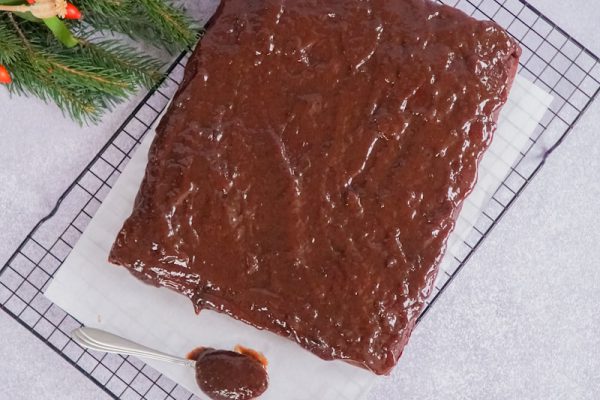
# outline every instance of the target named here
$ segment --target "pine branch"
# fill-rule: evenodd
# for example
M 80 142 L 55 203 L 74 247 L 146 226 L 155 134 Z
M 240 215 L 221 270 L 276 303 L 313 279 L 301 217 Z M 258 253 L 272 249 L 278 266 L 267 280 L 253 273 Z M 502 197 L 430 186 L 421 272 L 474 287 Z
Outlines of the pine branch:
M 85 38 L 79 38 L 82 46 L 75 50 L 92 61 L 96 65 L 103 68 L 114 69 L 131 77 L 132 81 L 149 89 L 155 86 L 164 77 L 161 71 L 165 68 L 165 64 L 151 57 L 146 56 L 136 51 L 132 48 L 115 40 L 105 40 L 92 42 Z
M 33 50 L 39 58 L 39 63 L 54 75 L 59 80 L 66 76 L 64 85 L 86 86 L 118 97 L 124 95 L 123 91 L 131 90 L 135 88 L 136 79 L 131 77 L 124 69 L 114 66 L 96 64 L 97 57 L 92 57 L 96 53 L 84 50 L 82 47 L 66 48 L 48 35 L 41 38 L 30 34 L 26 29 L 27 36 L 31 37 L 30 44 L 34 46 Z M 134 58 L 138 55 L 132 51 L 127 57 Z M 113 59 L 118 59 L 120 54 L 113 54 Z M 28 28 L 35 24 L 22 24 Z M 128 60 L 123 60 L 119 62 L 126 64 Z
M 19 74 L 15 78 L 9 88 L 11 92 L 23 95 L 32 94 L 47 102 L 52 101 L 64 112 L 68 114 L 75 120 L 81 123 L 88 122 L 97 123 L 100 119 L 105 106 L 96 98 L 94 98 L 72 87 L 64 87 L 40 68 L 39 62 L 34 53 L 29 53 L 18 59 L 19 67 Z
M 140 39 L 164 48 L 172 53 L 182 51 L 192 46 L 198 38 L 199 26 L 177 7 L 162 0 L 79 0 L 75 2 L 84 12 L 86 23 L 101 31 L 111 31 L 123 33 L 135 39 Z
M 96 1 L 76 0 L 73 2 L 81 9 L 85 16 L 86 23 L 98 30 L 104 32 L 117 32 L 125 34 L 134 39 L 141 39 L 150 43 L 159 44 L 153 28 L 146 17 L 135 9 L 134 3 L 128 0 L 100 0 Z
M 99 123 L 102 113 L 126 99 L 141 86 L 148 88 L 154 87 L 163 77 L 164 64 L 157 59 L 145 55 L 116 39 L 98 39 L 99 31 L 106 30 L 125 33 L 135 38 L 140 38 L 173 51 L 177 51 L 191 46 L 197 38 L 197 32 L 190 28 L 194 25 L 183 12 L 163 0 L 73 0 L 84 12 L 84 22 L 63 21 L 78 40 L 78 45 L 70 48 L 59 42 L 53 33 L 37 19 L 25 20 L 10 13 L 0 12 L 0 61 L 10 72 L 13 83 L 7 86 L 12 93 L 35 95 L 45 101 L 55 102 L 62 111 L 80 123 Z
M 19 38 L 12 29 L 9 29 L 6 19 L 0 19 L 0 64 L 9 64 L 14 63 L 18 56 L 22 53 L 23 49 L 22 43 Z
M 161 0 L 138 0 L 135 2 L 144 7 L 149 19 L 156 29 L 164 43 L 171 45 L 178 45 L 184 48 L 192 46 L 197 39 L 197 34 L 189 28 L 194 25 L 192 20 L 188 18 L 185 14 L 175 7 L 169 2 Z
M 162 75 L 160 62 L 137 52 L 128 46 L 107 40 L 93 43 L 84 37 L 81 45 L 74 48 L 66 48 L 58 42 L 48 30 L 40 30 L 38 24 L 24 21 L 19 23 L 1 24 L 5 28 L 12 25 L 12 29 L 3 29 L 1 39 L 8 38 L 20 51 L 7 65 L 13 72 L 13 84 L 8 87 L 13 91 L 22 94 L 31 93 L 46 101 L 52 100 L 65 112 L 81 123 L 90 122 L 97 123 L 103 111 L 125 100 L 141 85 L 151 87 L 161 79 Z

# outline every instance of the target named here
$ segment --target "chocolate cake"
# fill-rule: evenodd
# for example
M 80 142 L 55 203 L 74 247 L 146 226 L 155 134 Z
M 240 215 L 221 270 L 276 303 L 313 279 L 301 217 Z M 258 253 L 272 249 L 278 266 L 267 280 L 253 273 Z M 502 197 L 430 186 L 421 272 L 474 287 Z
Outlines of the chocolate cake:
M 146 172 L 133 209 L 111 251 L 110 260 L 149 284 L 168 287 L 190 298 L 197 310 L 211 309 L 287 337 L 324 359 L 342 359 L 384 375 L 397 363 L 436 277 L 437 268 L 461 205 L 476 181 L 478 161 L 491 141 L 500 108 L 504 105 L 517 68 L 520 48 L 496 23 L 477 21 L 458 10 L 425 0 L 224 0 L 187 65 L 184 81 L 156 132 Z

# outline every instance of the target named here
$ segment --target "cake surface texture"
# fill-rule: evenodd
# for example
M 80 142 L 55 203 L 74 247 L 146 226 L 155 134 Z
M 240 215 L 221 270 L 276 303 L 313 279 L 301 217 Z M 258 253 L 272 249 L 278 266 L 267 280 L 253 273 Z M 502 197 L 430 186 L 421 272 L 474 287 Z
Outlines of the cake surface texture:
M 150 152 L 146 173 L 131 214 L 116 239 L 109 258 L 149 284 L 170 288 L 190 298 L 197 310 L 211 309 L 287 337 L 324 359 L 342 359 L 384 375 L 397 363 L 432 286 L 445 246 L 463 202 L 476 182 L 478 161 L 490 143 L 500 109 L 505 102 L 517 69 L 520 48 L 501 27 L 490 21 L 478 21 L 453 8 L 424 0 L 225 0 L 209 24 L 206 33 L 189 60 L 182 85 L 158 127 Z

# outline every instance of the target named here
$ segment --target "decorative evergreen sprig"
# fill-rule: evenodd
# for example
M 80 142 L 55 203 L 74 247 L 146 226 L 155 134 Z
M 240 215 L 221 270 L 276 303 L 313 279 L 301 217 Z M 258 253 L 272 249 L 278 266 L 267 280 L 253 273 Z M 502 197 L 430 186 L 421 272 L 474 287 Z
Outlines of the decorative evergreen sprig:
M 162 47 L 173 53 L 178 52 L 194 44 L 197 39 L 197 33 L 200 27 L 182 11 L 180 7 L 176 7 L 170 2 L 162 0 L 104 0 L 100 1 L 78 0 L 73 3 L 78 5 L 86 16 L 85 21 L 97 29 L 107 31 L 114 31 L 126 34 L 135 39 L 139 39 Z
M 46 101 L 53 101 L 67 114 L 80 123 L 97 123 L 106 110 L 123 101 L 140 87 L 150 88 L 162 79 L 164 66 L 161 61 L 143 54 L 116 38 L 99 39 L 114 31 L 166 48 L 172 52 L 180 51 L 192 45 L 197 38 L 197 26 L 177 8 L 163 0 L 79 0 L 72 3 L 83 12 L 84 18 L 83 22 L 56 20 L 50 23 L 33 18 L 21 18 L 20 14 L 0 11 L 0 83 L 6 83 L 9 90 L 14 93 L 34 95 Z M 75 44 L 69 48 L 67 34 Z M 6 73 L 3 82 L 2 67 Z
M 0 25 L 0 64 L 11 64 L 15 62 L 19 53 L 21 52 L 22 48 L 21 46 L 22 44 L 18 37 L 14 33 L 6 24 L 2 23 Z

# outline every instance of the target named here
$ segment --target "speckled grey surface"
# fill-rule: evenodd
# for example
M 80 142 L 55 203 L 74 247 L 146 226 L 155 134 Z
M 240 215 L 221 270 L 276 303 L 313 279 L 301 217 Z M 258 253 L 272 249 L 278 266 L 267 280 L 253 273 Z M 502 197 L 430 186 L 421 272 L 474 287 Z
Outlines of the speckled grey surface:
M 597 101 L 510 211 L 416 330 L 401 362 L 392 375 L 383 379 L 374 389 L 368 400 L 423 399 L 597 399 L 600 395 L 600 316 L 597 311 L 600 295 L 600 236 L 596 227 L 600 225 L 600 143 L 597 137 L 600 126 L 600 101 Z M 60 194 L 119 124 L 131 105 L 126 105 L 106 119 L 101 126 L 84 130 L 62 118 L 52 106 L 45 106 L 32 99 L 16 99 L 9 102 L 5 90 L 0 90 L 0 101 L 3 106 L 0 122 L 0 261 L 4 262 L 38 219 L 50 209 Z M 109 399 L 104 393 L 6 315 L 0 312 L 0 399 Z M 533 4 L 593 51 L 600 53 L 597 22 L 600 18 L 600 3 L 581 0 L 558 2 L 551 0 L 531 0 Z

